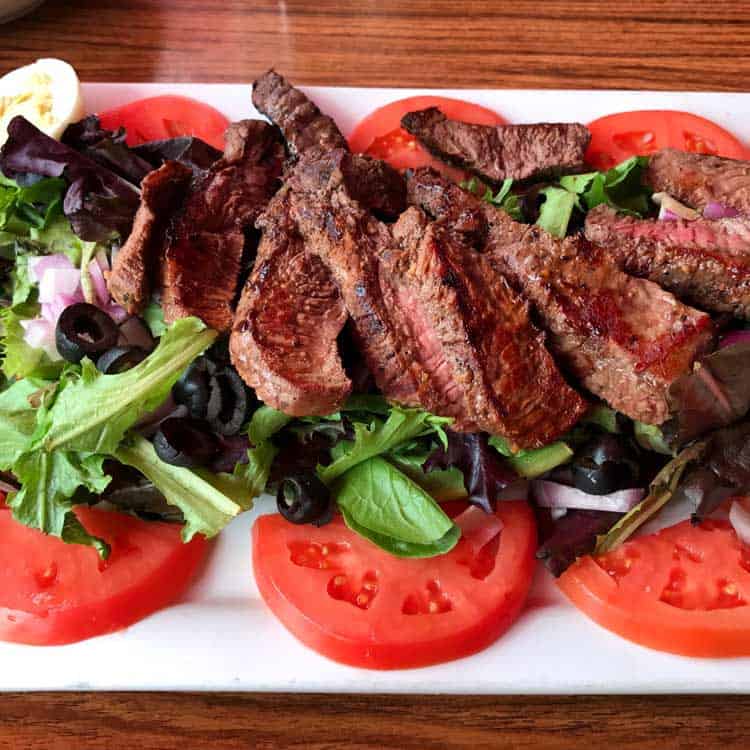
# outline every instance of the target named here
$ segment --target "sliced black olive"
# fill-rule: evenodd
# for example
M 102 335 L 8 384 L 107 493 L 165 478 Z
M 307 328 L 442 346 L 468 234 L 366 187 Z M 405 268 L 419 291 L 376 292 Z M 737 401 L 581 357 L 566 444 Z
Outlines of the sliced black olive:
M 206 419 L 210 392 L 209 385 L 210 378 L 215 372 L 215 365 L 205 357 L 200 357 L 191 363 L 172 389 L 172 394 L 176 403 L 187 406 L 190 416 L 196 419 Z
M 318 477 L 311 473 L 292 476 L 284 478 L 279 484 L 277 495 L 277 506 L 279 511 L 284 518 L 294 524 L 300 524 L 311 523 L 317 526 L 321 526 L 327 523 L 332 519 L 333 511 L 333 502 L 328 488 Z
M 231 367 L 227 367 L 214 375 L 209 382 L 209 398 L 206 413 L 206 418 L 214 431 L 221 435 L 229 436 L 237 434 L 246 421 L 248 409 L 248 394 L 244 383 L 237 372 Z
M 161 422 L 158 430 L 154 436 L 153 442 L 156 453 L 162 461 L 172 465 L 189 468 L 207 465 L 217 452 L 217 443 L 215 438 L 210 432 L 208 426 L 205 422 L 188 417 L 170 417 Z
M 118 347 L 114 347 L 103 354 L 99 357 L 96 364 L 98 370 L 105 374 L 117 374 L 128 370 L 140 363 L 148 356 L 148 352 L 143 348 L 135 346 L 122 346 Z
M 76 303 L 64 309 L 58 321 L 56 328 L 56 347 L 61 357 L 70 362 L 77 363 L 87 356 L 93 359 L 115 346 L 118 338 L 118 328 L 112 319 L 104 312 L 95 306 L 87 303 Z
M 573 480 L 574 486 L 584 492 L 594 495 L 606 495 L 634 485 L 633 476 L 628 465 L 609 461 L 599 464 L 583 461 L 573 466 Z

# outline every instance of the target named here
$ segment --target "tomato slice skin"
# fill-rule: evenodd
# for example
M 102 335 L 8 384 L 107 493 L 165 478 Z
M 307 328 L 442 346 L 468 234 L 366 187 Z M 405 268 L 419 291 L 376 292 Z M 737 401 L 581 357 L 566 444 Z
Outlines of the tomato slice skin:
M 400 126 L 401 118 L 409 112 L 421 110 L 430 107 L 437 107 L 449 118 L 484 125 L 500 125 L 507 122 L 495 112 L 479 105 L 457 99 L 437 96 L 414 96 L 392 102 L 375 110 L 358 123 L 348 139 L 351 150 L 356 153 L 364 153 L 384 160 L 397 169 L 412 169 L 428 165 L 439 170 L 455 179 L 463 179 L 467 174 L 461 170 L 450 166 L 432 156 L 419 144 L 415 138 Z
M 145 142 L 183 136 L 196 136 L 218 149 L 224 150 L 224 133 L 230 121 L 220 112 L 209 105 L 191 98 L 175 95 L 162 95 L 142 99 L 104 111 L 98 115 L 103 128 L 113 130 L 123 126 L 126 130 L 126 141 L 129 146 L 135 146 Z
M 578 560 L 558 580 L 558 585 L 575 606 L 601 626 L 631 641 L 657 650 L 697 657 L 729 657 L 750 655 L 750 548 L 740 542 L 731 526 L 724 521 L 706 521 L 697 527 L 686 521 L 654 534 L 629 541 L 613 552 L 599 558 L 585 557 Z
M 0 547 L 3 551 L 0 569 L 0 640 L 35 645 L 57 645 L 75 642 L 121 629 L 174 602 L 188 586 L 208 552 L 208 542 L 200 536 L 185 544 L 181 543 L 179 526 L 161 522 L 146 522 L 128 515 L 79 506 L 75 513 L 88 531 L 108 541 L 112 549 L 109 559 L 103 562 L 94 549 L 78 545 L 69 545 L 16 523 L 7 507 L 0 510 Z
M 423 666 L 458 658 L 480 651 L 496 640 L 516 619 L 526 598 L 535 567 L 536 530 L 532 512 L 524 501 L 499 503 L 497 514 L 504 528 L 479 554 L 464 539 L 447 555 L 423 560 L 403 560 L 393 557 L 347 529 L 340 517 L 320 529 L 293 526 L 276 514 L 259 517 L 253 527 L 253 564 L 256 583 L 265 602 L 286 628 L 303 643 L 337 662 L 375 669 L 393 669 Z
M 662 148 L 671 147 L 687 151 L 712 154 L 737 159 L 749 159 L 750 150 L 737 138 L 728 131 L 710 120 L 687 112 L 668 110 L 645 110 L 617 113 L 599 118 L 588 124 L 592 136 L 585 160 L 598 170 L 606 170 L 634 155 L 647 156 Z

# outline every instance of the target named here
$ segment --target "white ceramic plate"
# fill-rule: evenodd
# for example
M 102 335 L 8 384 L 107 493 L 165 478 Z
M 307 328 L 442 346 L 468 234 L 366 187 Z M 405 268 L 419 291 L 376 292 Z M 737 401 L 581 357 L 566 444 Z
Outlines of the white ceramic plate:
M 541 567 L 524 613 L 504 637 L 480 654 L 459 661 L 417 670 L 378 672 L 345 667 L 323 658 L 296 642 L 265 608 L 252 578 L 250 559 L 250 528 L 255 514 L 272 510 L 268 497 L 251 513 L 237 519 L 220 537 L 205 571 L 183 601 L 121 632 L 64 647 L 35 647 L 0 644 L 0 690 L 46 689 L 229 690 L 427 693 L 566 693 L 750 692 L 750 659 L 700 660 L 664 654 L 633 645 L 598 627 L 565 602 Z M 750 142 L 750 94 L 670 93 L 601 91 L 455 90 L 435 92 L 465 98 L 497 110 L 511 121 L 576 120 L 586 122 L 605 113 L 636 109 L 682 109 L 712 118 Z M 251 106 L 249 85 L 92 84 L 84 86 L 89 112 L 157 93 L 181 93 L 207 102 L 234 118 L 257 116 Z M 344 132 L 375 107 L 400 97 L 426 92 L 422 90 L 319 88 L 308 92 L 323 109 L 335 116 Z

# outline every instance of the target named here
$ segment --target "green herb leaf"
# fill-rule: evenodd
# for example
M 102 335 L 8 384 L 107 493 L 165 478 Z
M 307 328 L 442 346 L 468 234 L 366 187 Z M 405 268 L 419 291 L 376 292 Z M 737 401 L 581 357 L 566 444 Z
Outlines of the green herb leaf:
M 48 413 L 39 445 L 48 452 L 62 449 L 105 454 L 113 454 L 126 432 L 144 415 L 162 403 L 185 368 L 215 340 L 218 334 L 207 328 L 196 318 L 185 318 L 175 322 L 160 340 L 158 346 L 146 359 L 130 370 L 114 375 L 102 375 L 88 359 L 83 360 L 81 377 L 74 381 L 70 378 Z
M 643 448 L 660 454 L 674 456 L 674 451 L 669 447 L 660 426 L 646 424 L 638 421 L 633 422 L 634 435 L 637 443 Z
M 436 501 L 441 502 L 463 499 L 467 497 L 463 473 L 455 467 L 443 470 L 433 470 L 429 472 L 425 472 L 422 467 L 432 451 L 427 450 L 413 453 L 390 453 L 386 455 L 387 460 L 419 486 Z
M 405 558 L 429 558 L 445 554 L 455 547 L 461 536 L 461 528 L 454 524 L 442 538 L 428 544 L 418 544 L 402 541 L 386 535 L 380 534 L 357 523 L 346 511 L 342 510 L 343 519 L 347 526 L 353 531 L 394 556 Z
M 359 464 L 375 456 L 390 452 L 400 445 L 417 437 L 433 434 L 446 446 L 447 440 L 444 429 L 452 420 L 439 417 L 418 409 L 409 409 L 393 406 L 387 420 L 373 419 L 369 425 L 354 421 L 355 440 L 351 442 L 337 444 L 339 451 L 330 465 L 318 468 L 318 474 L 322 481 L 329 485 L 337 478 Z
M 511 450 L 507 441 L 499 436 L 491 436 L 487 442 L 506 458 L 509 465 L 521 476 L 525 478 L 535 478 L 562 464 L 567 463 L 575 453 L 564 441 L 558 441 L 538 449 L 526 450 L 521 450 L 515 453 Z
M 244 508 L 224 493 L 227 488 L 225 477 L 210 481 L 204 476 L 185 468 L 173 466 L 162 461 L 156 454 L 152 444 L 140 435 L 134 435 L 113 452 L 114 457 L 120 462 L 136 469 L 149 479 L 164 496 L 169 504 L 180 509 L 186 521 L 182 533 L 183 540 L 189 541 L 197 532 L 211 538 L 220 531 Z M 237 490 L 237 485 L 233 485 L 233 492 Z
M 164 320 L 163 308 L 157 303 L 152 301 L 142 311 L 141 316 L 148 326 L 152 335 L 156 338 L 160 338 L 166 331 L 168 327 Z
M 379 457 L 375 457 L 359 464 L 345 474 L 335 488 L 335 496 L 339 508 L 345 511 L 357 524 L 374 532 L 407 542 L 418 544 L 428 544 L 442 538 L 452 527 L 453 523 L 434 500 L 416 484 L 387 461 Z

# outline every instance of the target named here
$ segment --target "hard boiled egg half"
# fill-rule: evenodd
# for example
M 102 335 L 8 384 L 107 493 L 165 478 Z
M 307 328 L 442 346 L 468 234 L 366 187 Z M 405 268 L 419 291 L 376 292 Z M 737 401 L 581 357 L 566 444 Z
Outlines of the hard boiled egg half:
M 22 115 L 42 131 L 58 140 L 69 123 L 82 119 L 84 112 L 80 82 L 74 68 L 65 61 L 52 58 L 45 58 L 10 72 L 0 78 L 0 146 L 7 140 L 7 125 L 16 115 Z

